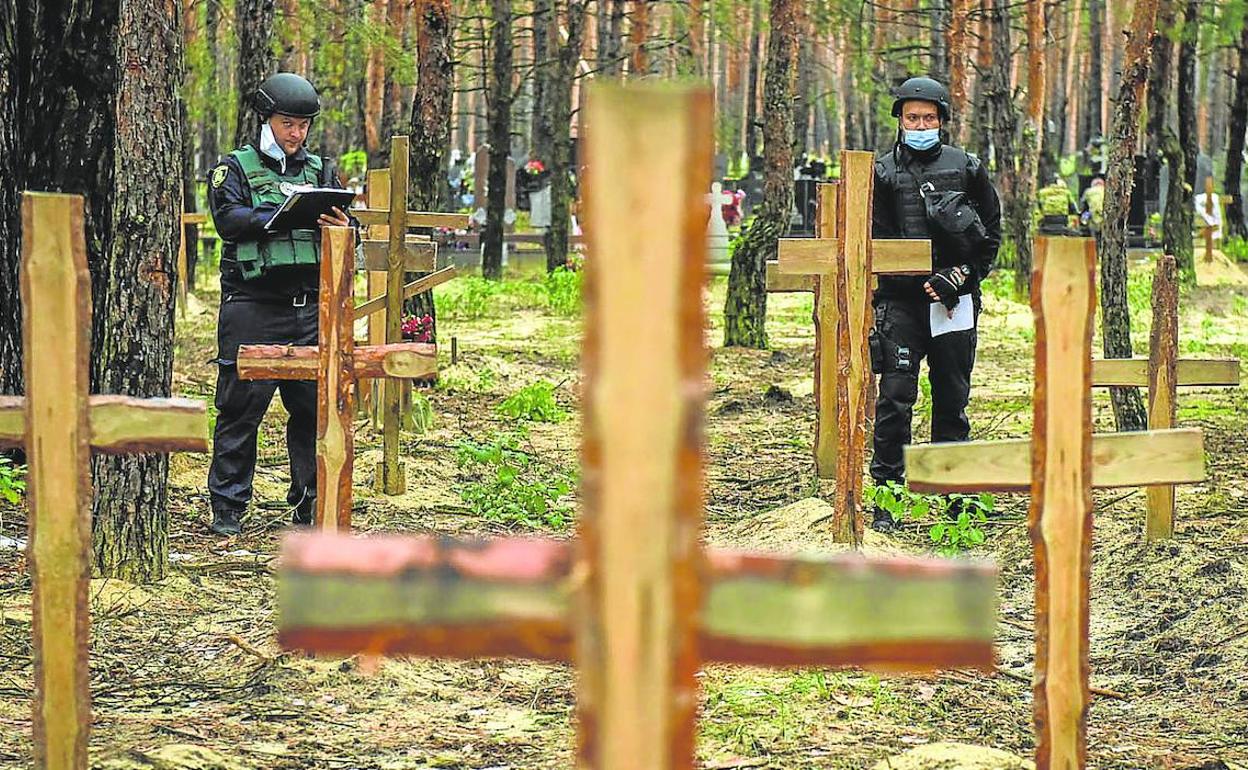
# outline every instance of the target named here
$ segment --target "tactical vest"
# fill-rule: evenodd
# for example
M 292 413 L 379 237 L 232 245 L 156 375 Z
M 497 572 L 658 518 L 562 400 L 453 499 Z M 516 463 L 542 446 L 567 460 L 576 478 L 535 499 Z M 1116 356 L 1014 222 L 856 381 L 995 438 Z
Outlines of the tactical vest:
M 944 145 L 939 156 L 925 167 L 913 160 L 910 164 L 898 163 L 894 153 L 887 153 L 878 159 L 883 177 L 892 180 L 891 190 L 893 210 L 897 216 L 902 238 L 931 239 L 924 201 L 919 192 L 920 186 L 930 183 L 930 190 L 937 192 L 948 192 L 967 191 L 969 184 L 968 166 L 971 159 L 963 149 Z M 936 268 L 950 267 L 938 252 L 933 255 Z
M 313 229 L 301 229 L 277 233 L 254 240 L 236 242 L 236 258 L 242 277 L 250 281 L 276 267 L 320 264 L 320 231 Z M 317 155 L 307 154 L 301 174 L 283 176 L 263 163 L 257 151 L 250 145 L 229 153 L 240 165 L 251 191 L 252 207 L 268 204 L 280 206 L 288 196 L 280 187 L 284 184 L 319 186 L 323 162 Z
M 1105 186 L 1090 186 L 1084 193 L 1084 198 L 1088 208 L 1091 213 L 1091 220 L 1093 224 L 1100 225 L 1103 218 L 1105 191 Z
M 1040 189 L 1038 195 L 1042 216 L 1064 217 L 1069 214 L 1071 198 L 1068 188 L 1064 185 L 1053 184 Z

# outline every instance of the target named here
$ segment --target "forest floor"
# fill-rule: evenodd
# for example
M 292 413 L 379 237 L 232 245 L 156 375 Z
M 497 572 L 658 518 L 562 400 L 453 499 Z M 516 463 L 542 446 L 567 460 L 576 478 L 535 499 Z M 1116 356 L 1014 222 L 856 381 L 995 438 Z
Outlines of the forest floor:
M 511 661 L 329 660 L 282 652 L 275 643 L 273 561 L 288 520 L 282 410 L 275 405 L 264 424 L 256 500 L 242 536 L 224 540 L 207 534 L 206 456 L 178 455 L 171 460 L 170 576 L 159 584 L 135 588 L 104 580 L 92 582 L 91 679 L 95 711 L 91 765 L 101 768 L 306 768 L 523 770 L 572 767 L 574 676 L 569 667 Z M 1176 538 L 1153 545 L 1142 542 L 1144 493 L 1134 489 L 1097 492 L 1091 614 L 1091 679 L 1097 689 L 1088 714 L 1090 768 L 1248 768 L 1248 388 L 1239 388 L 1184 390 L 1178 403 L 1181 424 L 1204 428 L 1210 480 L 1178 490 Z M 883 677 L 861 671 L 771 670 L 715 665 L 704 670 L 698 753 L 705 768 L 865 768 L 915 745 L 956 740 L 1031 755 L 1032 565 L 1024 495 L 1002 495 L 977 556 L 995 559 L 1002 569 L 996 676 L 954 670 L 931 678 Z M 518 280 L 493 293 L 476 280 L 458 280 L 439 290 L 442 377 L 439 386 L 421 391 L 433 409 L 432 428 L 403 436 L 411 491 L 396 499 L 370 491 L 380 436 L 365 424 L 357 437 L 355 522 L 359 530 L 494 536 L 532 528 L 481 518 L 459 495 L 491 469 L 456 461 L 461 442 L 487 444 L 516 427 L 495 409 L 508 395 L 541 379 L 557 385 L 555 399 L 570 415 L 560 423 L 532 423 L 522 444 L 546 479 L 575 474 L 579 437 L 579 316 L 553 306 L 541 280 Z M 827 532 L 811 523 L 821 512 L 811 453 L 813 430 L 811 297 L 773 294 L 769 299 L 769 352 L 720 349 L 725 278 L 718 278 L 707 295 L 713 348 L 706 426 L 708 445 L 706 539 L 717 545 L 809 551 L 829 548 Z M 976 439 L 1027 436 L 1031 426 L 1032 322 L 1028 305 L 1014 301 L 1001 275 L 986 296 L 970 414 Z M 0 506 L 0 767 L 29 767 L 31 760 L 30 588 L 24 556 L 12 541 L 25 538 L 25 509 Z M 1220 287 L 1186 290 L 1182 302 L 1182 353 L 1248 357 L 1248 288 Z M 202 289 L 187 319 L 179 321 L 175 391 L 212 402 L 216 293 Z M 1148 345 L 1148 268 L 1134 268 L 1131 295 L 1137 355 Z M 871 533 L 868 549 L 930 551 L 926 525 L 914 524 L 887 538 Z M 1113 430 L 1107 394 L 1098 391 L 1093 401 L 1096 429 Z M 916 421 L 916 440 L 927 436 L 930 405 L 925 386 Z M 458 337 L 459 361 L 450 367 L 448 339 Z M 571 524 L 544 533 L 571 538 Z

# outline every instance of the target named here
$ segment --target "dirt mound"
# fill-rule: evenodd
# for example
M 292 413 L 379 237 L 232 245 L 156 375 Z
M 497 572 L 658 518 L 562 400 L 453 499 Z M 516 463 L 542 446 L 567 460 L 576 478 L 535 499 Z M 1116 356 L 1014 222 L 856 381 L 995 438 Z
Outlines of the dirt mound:
M 828 502 L 820 498 L 811 497 L 750 517 L 736 523 L 721 537 L 714 537 L 715 544 L 741 549 L 793 553 L 841 553 L 851 549 L 847 545 L 833 542 L 829 531 L 834 509 Z M 900 555 L 911 554 L 901 544 L 868 528 L 864 534 L 863 552 L 872 555 Z
M 875 765 L 873 770 L 1034 770 L 1034 763 L 1001 750 L 958 743 L 934 743 L 917 747 L 895 757 L 885 759 Z

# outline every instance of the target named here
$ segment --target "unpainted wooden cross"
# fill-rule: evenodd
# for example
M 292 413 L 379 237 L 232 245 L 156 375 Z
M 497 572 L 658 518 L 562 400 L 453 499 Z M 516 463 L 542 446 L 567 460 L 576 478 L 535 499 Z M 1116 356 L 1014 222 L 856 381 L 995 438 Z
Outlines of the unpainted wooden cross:
M 436 346 L 424 343 L 401 343 L 356 347 L 354 340 L 354 300 L 353 296 L 354 234 L 352 228 L 322 228 L 322 238 L 319 299 L 318 346 L 264 345 L 242 345 L 237 354 L 237 368 L 240 379 L 317 380 L 317 527 L 327 531 L 350 529 L 354 451 L 353 428 L 355 381 L 364 378 L 385 378 L 388 382 L 400 378 L 427 378 L 437 373 Z
M 701 548 L 704 487 L 705 316 L 702 295 L 706 275 L 704 197 L 711 161 L 712 95 L 704 88 L 593 84 L 587 103 L 585 206 L 589 244 L 584 372 L 583 511 L 576 543 L 518 539 L 472 542 L 396 536 L 363 540 L 321 535 L 292 536 L 284 545 L 279 595 L 282 645 L 316 652 L 432 655 L 458 657 L 508 656 L 572 662 L 578 667 L 579 766 L 611 770 L 680 770 L 693 767 L 700 664 L 710 661 L 772 665 L 859 665 L 916 671 L 953 666 L 992 667 L 996 569 L 986 564 L 869 558 L 794 558 Z
M 1205 478 L 1202 433 L 1198 430 L 1158 430 L 1149 432 L 1093 435 L 1091 430 L 1092 338 L 1095 316 L 1095 242 L 1089 238 L 1037 238 L 1032 281 L 1032 304 L 1036 326 L 1033 439 L 910 446 L 905 451 L 908 482 L 912 489 L 937 492 L 1031 491 L 1030 524 L 1036 572 L 1035 603 L 1036 647 L 1033 691 L 1038 770 L 1071 770 L 1086 766 L 1086 711 L 1089 700 L 1088 631 L 1092 520 L 1091 488 L 1199 482 Z
M 198 243 L 188 244 L 186 237 L 186 229 L 187 225 L 201 226 L 207 222 L 208 218 L 206 213 L 198 212 L 183 212 L 180 217 L 179 240 L 179 248 L 176 266 L 178 278 L 178 303 L 180 315 L 184 318 L 186 313 L 186 301 L 190 285 L 188 258 L 188 249 L 198 249 Z
M 34 682 L 33 717 L 35 767 L 51 770 L 86 770 L 91 719 L 88 658 L 92 488 L 90 452 L 115 454 L 207 450 L 207 418 L 204 404 L 183 398 L 136 398 L 118 395 L 88 395 L 91 321 L 91 282 L 87 269 L 82 196 L 26 192 L 22 199 L 22 258 L 20 274 L 22 303 L 25 397 L 0 396 L 0 449 L 24 448 L 28 459 L 29 559 L 31 573 Z
M 815 334 L 816 466 L 819 477 L 836 479 L 835 515 L 832 524 L 833 539 L 839 542 L 860 542 L 862 481 L 866 441 L 866 421 L 873 386 L 867 344 L 872 323 L 871 298 L 873 275 L 928 275 L 932 272 L 931 241 L 916 239 L 871 239 L 875 157 L 867 151 L 841 151 L 841 183 L 819 185 L 819 211 L 815 239 L 779 239 L 776 276 L 813 277 Z M 768 275 L 768 291 L 803 290 L 809 284 L 778 280 Z
M 1214 233 L 1217 228 L 1211 225 L 1207 224 L 1202 228 L 1205 242 L 1205 252 L 1204 257 L 1205 261 L 1212 261 L 1214 245 Z M 1214 185 L 1212 175 L 1206 177 L 1205 182 L 1205 213 L 1211 216 L 1215 213 L 1214 194 Z
M 365 268 L 370 271 L 385 271 L 387 275 L 384 299 L 380 304 L 374 296 L 363 308 L 366 313 L 385 311 L 385 344 L 396 344 L 402 341 L 402 300 L 453 277 L 453 270 L 436 273 L 439 277 L 423 284 L 418 281 L 404 287 L 404 275 L 408 272 L 434 272 L 436 265 L 437 245 L 428 238 L 408 239 L 408 228 L 467 228 L 469 220 L 468 215 L 413 211 L 407 209 L 409 173 L 409 136 L 392 136 L 391 143 L 388 207 L 382 208 L 370 189 L 369 207 L 350 212 L 364 225 L 385 225 L 388 229 L 386 241 L 364 240 L 363 245 Z M 406 488 L 404 469 L 398 458 L 402 384 L 396 379 L 386 379 L 383 396 L 383 457 L 377 468 L 378 490 L 389 495 L 402 494 Z
M 1177 386 L 1238 386 L 1240 382 L 1240 362 L 1236 359 L 1191 359 L 1178 357 L 1178 283 L 1175 257 L 1164 254 L 1157 263 L 1152 290 L 1153 319 L 1148 358 L 1098 359 L 1092 362 L 1093 387 L 1137 386 L 1149 388 L 1148 425 L 1150 429 L 1174 428 L 1176 418 Z M 1171 538 L 1174 531 L 1175 489 L 1170 485 L 1154 485 L 1147 488 L 1147 510 L 1145 537 L 1148 541 Z

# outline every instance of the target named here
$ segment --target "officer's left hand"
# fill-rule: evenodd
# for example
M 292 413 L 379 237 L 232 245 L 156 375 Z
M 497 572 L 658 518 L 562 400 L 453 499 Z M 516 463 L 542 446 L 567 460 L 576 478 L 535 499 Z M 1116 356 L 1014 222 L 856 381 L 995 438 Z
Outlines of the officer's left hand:
M 348 217 L 342 210 L 337 207 L 331 207 L 332 214 L 323 214 L 318 217 L 318 225 L 325 227 L 329 226 L 346 227 L 350 227 L 350 221 Z

